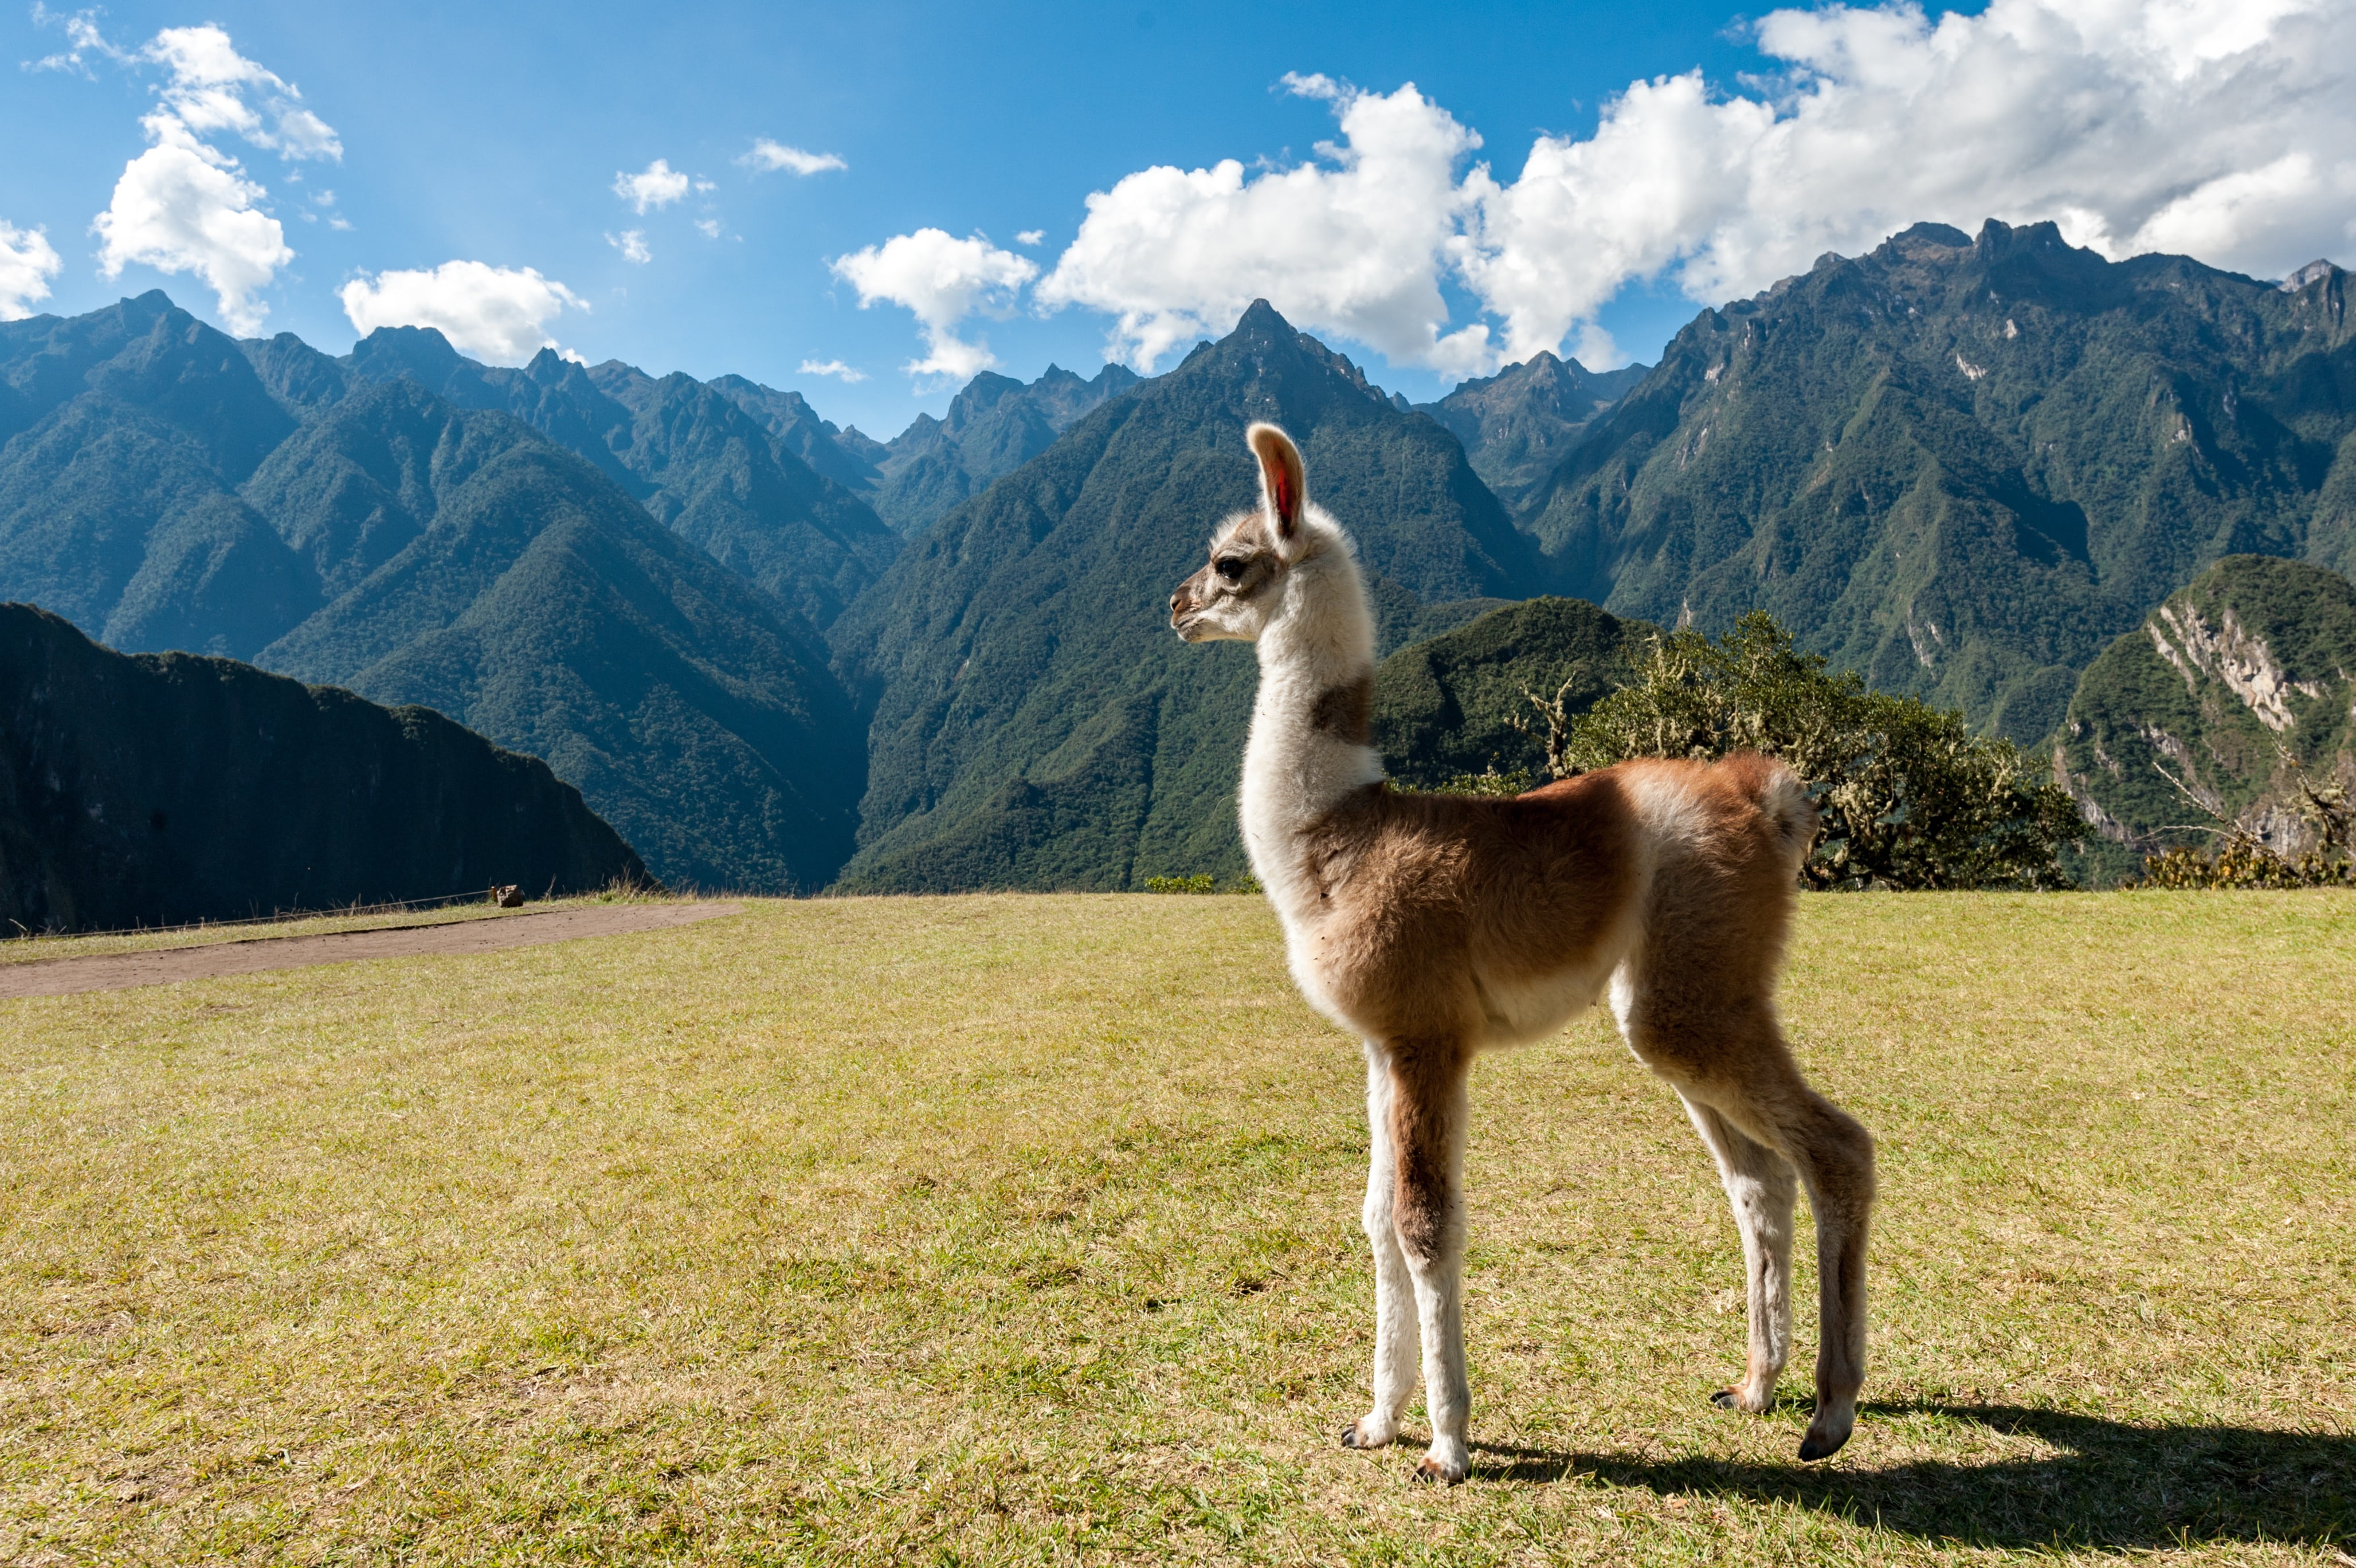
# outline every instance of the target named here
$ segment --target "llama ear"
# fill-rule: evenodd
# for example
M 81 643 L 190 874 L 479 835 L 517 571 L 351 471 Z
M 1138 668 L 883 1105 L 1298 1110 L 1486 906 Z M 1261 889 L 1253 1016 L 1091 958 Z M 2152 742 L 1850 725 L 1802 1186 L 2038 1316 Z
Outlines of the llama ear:
M 1259 463 L 1265 510 L 1276 525 L 1280 539 L 1289 542 L 1298 534 L 1305 501 L 1305 475 L 1302 460 L 1295 446 L 1280 427 L 1263 423 L 1250 425 L 1246 437 Z

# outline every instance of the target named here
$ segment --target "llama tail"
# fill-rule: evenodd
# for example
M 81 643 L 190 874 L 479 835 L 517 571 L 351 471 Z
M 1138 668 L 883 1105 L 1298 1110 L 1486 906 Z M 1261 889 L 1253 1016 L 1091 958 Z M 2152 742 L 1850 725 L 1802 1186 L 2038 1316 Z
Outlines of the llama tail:
M 1774 836 L 1777 845 L 1795 871 L 1815 845 L 1820 823 L 1820 816 L 1801 779 L 1783 761 L 1753 753 L 1739 753 L 1727 758 L 1725 765 L 1740 768 L 1746 776 L 1744 782 Z

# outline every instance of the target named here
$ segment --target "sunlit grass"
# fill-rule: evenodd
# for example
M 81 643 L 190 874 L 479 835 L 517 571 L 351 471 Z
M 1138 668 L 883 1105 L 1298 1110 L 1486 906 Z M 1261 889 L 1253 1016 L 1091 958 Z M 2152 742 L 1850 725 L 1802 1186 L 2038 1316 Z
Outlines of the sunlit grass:
M 1828 1466 L 1797 1465 L 1813 1313 L 1784 1405 L 1759 1419 L 1706 1404 L 1741 1356 L 1739 1246 L 1713 1178 L 1673 1099 L 1593 1020 L 1477 1071 L 1469 1300 L 1476 1475 L 1451 1492 L 1409 1487 L 1413 1447 L 1365 1455 L 1330 1444 L 1365 1401 L 1371 1274 L 1355 1223 L 1365 1144 L 1356 1049 L 1301 1007 L 1258 899 L 1103 897 L 753 902 L 745 914 L 674 930 L 453 958 L 385 961 L 0 1006 L 0 1560 L 404 1562 L 1241 1559 L 1293 1562 L 1879 1562 L 2047 1554 L 2312 1563 L 2356 1528 L 2356 1206 L 2350 1182 L 2356 897 L 2329 894 L 1807 897 L 1783 1008 L 1809 1071 L 1879 1136 L 1885 1199 L 1874 1245 L 1874 1364 L 1858 1438 Z

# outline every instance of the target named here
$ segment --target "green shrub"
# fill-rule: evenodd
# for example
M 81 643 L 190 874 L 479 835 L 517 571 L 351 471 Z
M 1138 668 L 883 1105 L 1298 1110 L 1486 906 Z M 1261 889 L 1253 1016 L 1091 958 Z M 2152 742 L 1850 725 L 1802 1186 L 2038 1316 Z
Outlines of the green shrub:
M 1802 871 L 1805 884 L 1821 888 L 2068 887 L 2056 854 L 2086 832 L 2073 802 L 2008 741 L 1970 734 L 1960 713 L 1934 709 L 1916 699 L 1869 693 L 1855 674 L 1832 674 L 1821 656 L 1802 653 L 1770 616 L 1753 611 L 1717 643 L 1687 628 L 1659 638 L 1633 681 L 1570 724 L 1566 742 L 1548 748 L 1566 758 L 1565 775 L 1644 756 L 1712 759 L 1745 748 L 1782 758 L 1804 779 L 1823 819 L 1819 836 Z
M 1210 894 L 1215 891 L 1215 878 L 1207 874 L 1187 876 L 1148 876 L 1143 883 L 1146 892 L 1160 894 Z
M 2235 823 L 2226 822 L 2210 854 L 2181 845 L 2145 858 L 2143 878 L 2128 886 L 2209 890 L 2356 886 L 2356 816 L 2344 789 L 2335 784 L 2319 785 L 2279 740 L 2276 747 L 2281 762 L 2297 779 L 2297 807 L 2318 831 L 2318 843 L 2296 859 L 2286 857 Z M 2180 793 L 2198 806 L 2203 804 L 2190 789 L 2169 776 Z

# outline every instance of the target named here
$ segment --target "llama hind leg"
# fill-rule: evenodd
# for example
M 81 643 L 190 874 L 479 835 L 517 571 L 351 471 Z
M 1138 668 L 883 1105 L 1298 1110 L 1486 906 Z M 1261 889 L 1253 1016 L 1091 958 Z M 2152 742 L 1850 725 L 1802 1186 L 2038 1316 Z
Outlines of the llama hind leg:
M 1756 1413 L 1766 1409 L 1789 1356 L 1791 1334 L 1791 1249 L 1796 1182 L 1793 1166 L 1772 1150 L 1743 1134 L 1710 1108 L 1681 1094 L 1690 1120 L 1715 1159 L 1740 1234 L 1746 1263 L 1748 1346 L 1745 1373 L 1740 1380 L 1713 1395 L 1714 1402 Z
M 1376 1316 L 1371 1412 L 1344 1424 L 1340 1440 L 1344 1447 L 1370 1448 L 1387 1445 L 1396 1439 L 1402 1412 L 1412 1393 L 1416 1366 L 1418 1319 L 1415 1294 L 1395 1224 L 1396 1164 L 1392 1144 L 1391 1087 L 1388 1066 L 1377 1051 L 1368 1047 L 1369 1176 L 1361 1219 L 1374 1253 Z
M 1794 1118 L 1785 1152 L 1801 1171 L 1816 1220 L 1820 1294 L 1820 1342 L 1816 1373 L 1816 1409 L 1799 1452 L 1803 1460 L 1825 1457 L 1838 1450 L 1849 1437 L 1865 1371 L 1867 1348 L 1866 1251 L 1876 1183 L 1873 1141 L 1862 1125 L 1814 1090 L 1807 1090 L 1801 1112 Z
M 1466 1127 L 1469 1055 L 1451 1042 L 1419 1042 L 1394 1049 L 1390 1060 L 1392 1145 L 1396 1170 L 1394 1227 L 1413 1288 L 1420 1334 L 1427 1411 L 1432 1428 L 1431 1444 L 1414 1474 L 1420 1479 L 1454 1485 L 1469 1473 L 1469 1389 L 1464 1359 L 1462 1288 L 1464 1237 L 1462 1166 Z
M 1851 1433 L 1865 1369 L 1867 1347 L 1866 1252 L 1876 1184 L 1873 1142 L 1864 1126 L 1800 1080 L 1795 1070 L 1774 1095 L 1720 1102 L 1717 1109 L 1755 1140 L 1768 1144 L 1795 1166 L 1815 1216 L 1820 1298 L 1820 1342 L 1815 1374 L 1815 1409 L 1799 1452 L 1804 1461 L 1826 1457 L 1844 1445 Z

